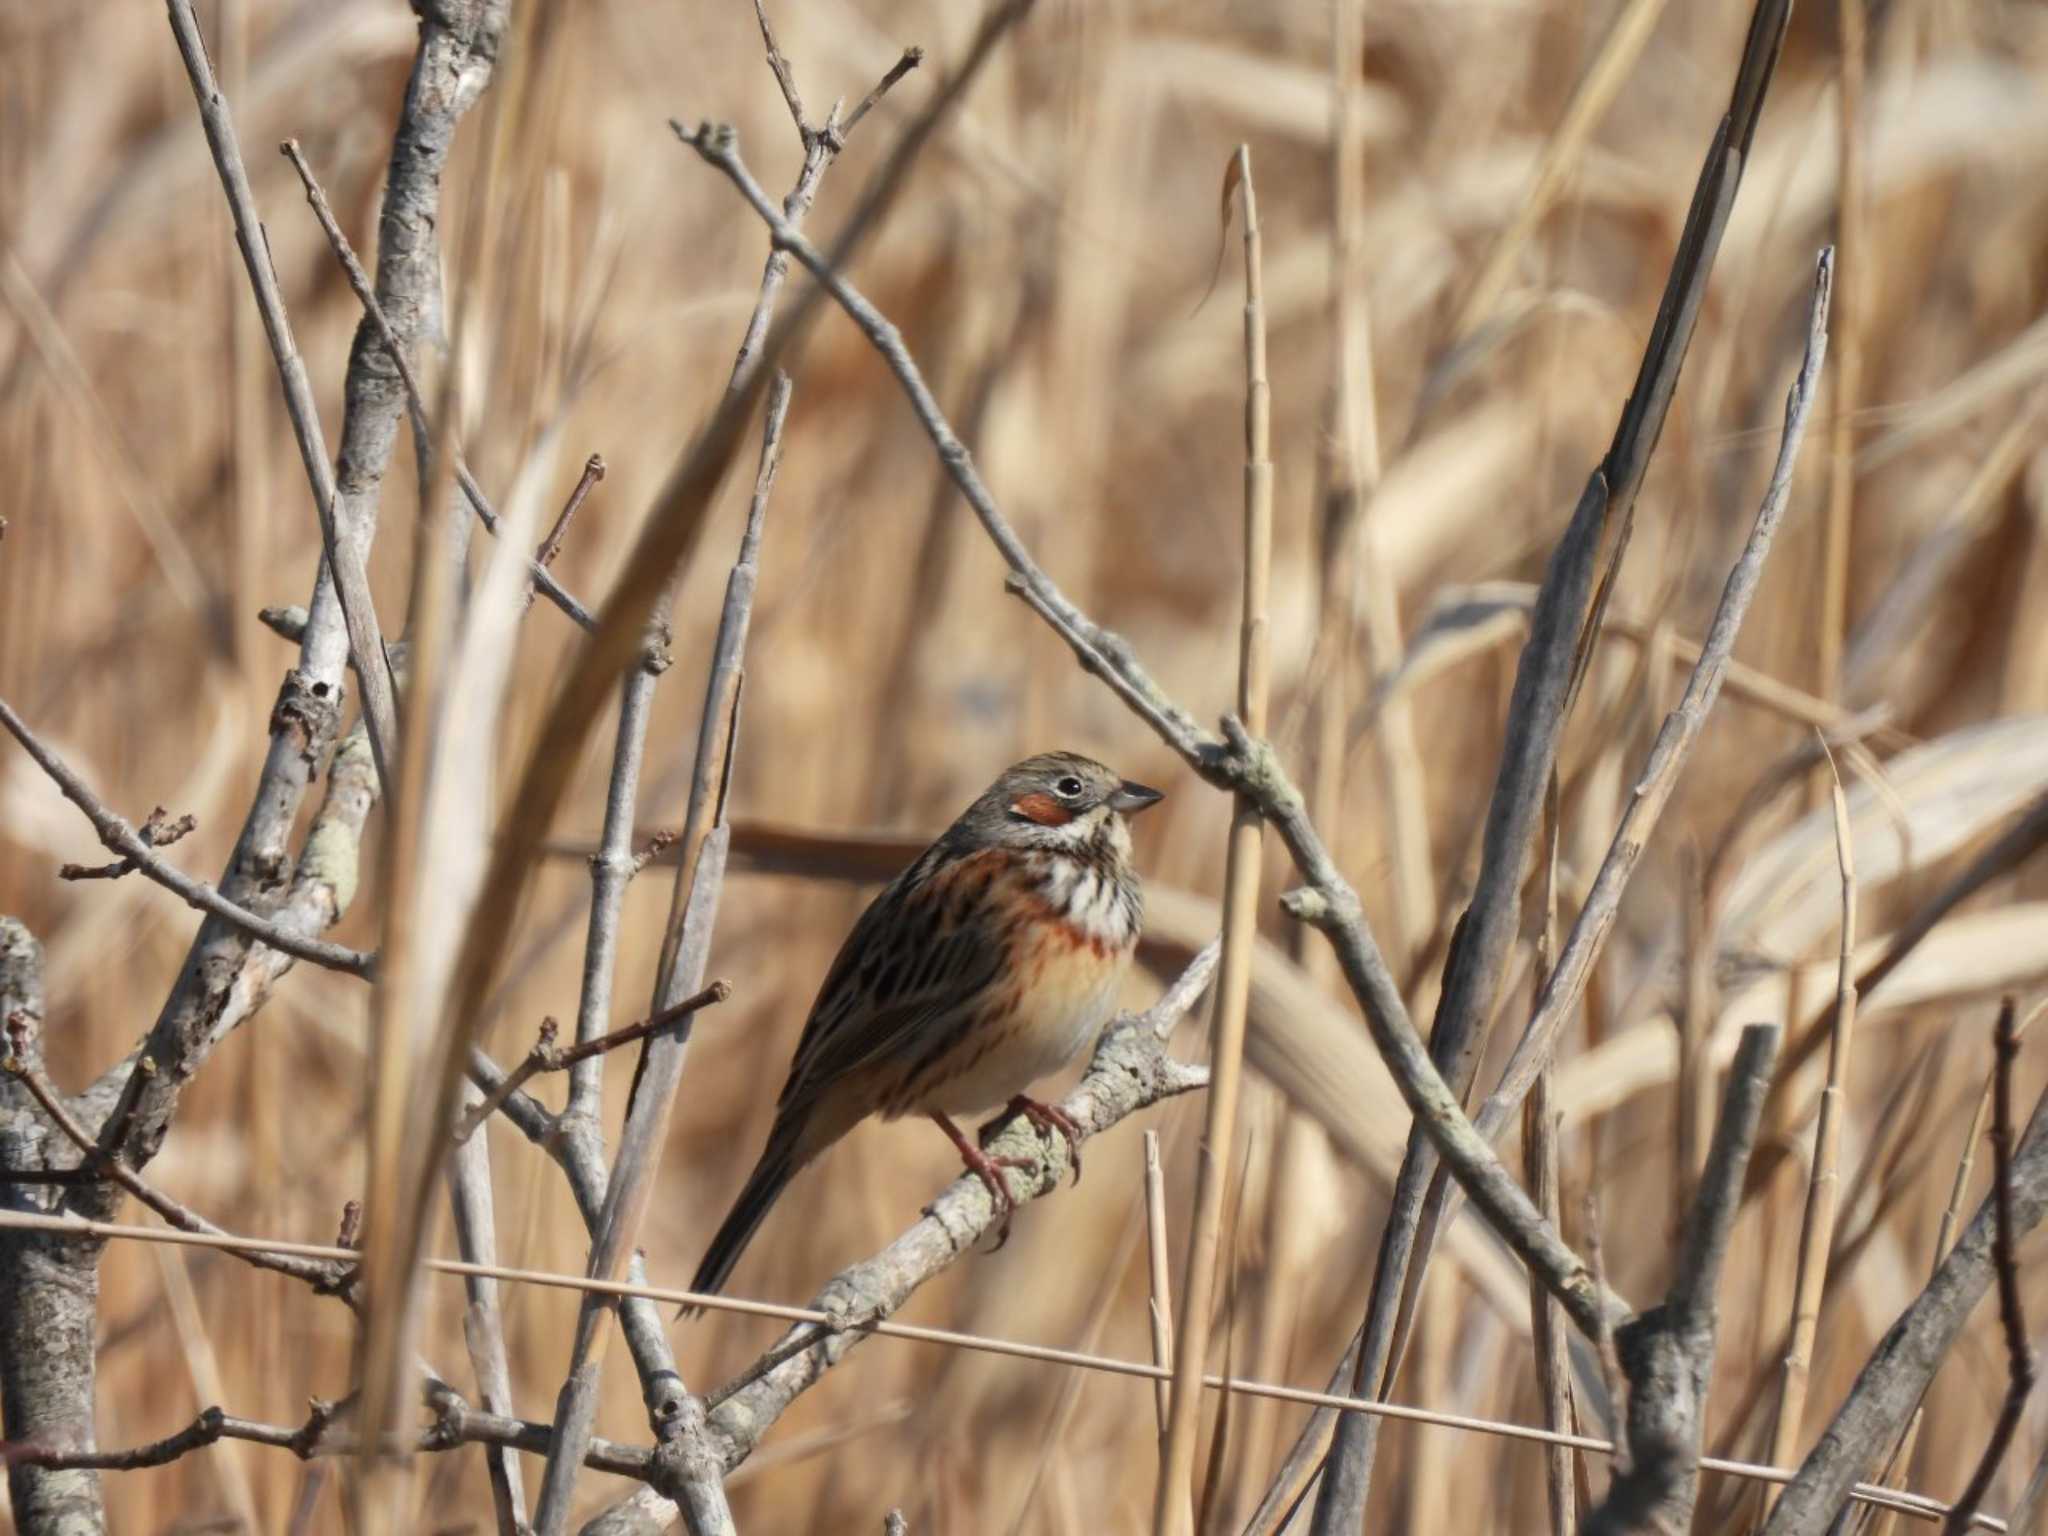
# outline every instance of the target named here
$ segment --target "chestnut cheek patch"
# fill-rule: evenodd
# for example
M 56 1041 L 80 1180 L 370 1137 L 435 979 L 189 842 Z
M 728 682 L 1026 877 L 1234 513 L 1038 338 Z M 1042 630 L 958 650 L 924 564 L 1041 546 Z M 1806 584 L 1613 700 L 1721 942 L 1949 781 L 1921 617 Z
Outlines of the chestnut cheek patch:
M 1065 826 L 1073 820 L 1073 814 L 1048 793 L 1037 792 L 1019 798 L 1011 807 L 1012 813 L 1043 826 L 1052 827 Z

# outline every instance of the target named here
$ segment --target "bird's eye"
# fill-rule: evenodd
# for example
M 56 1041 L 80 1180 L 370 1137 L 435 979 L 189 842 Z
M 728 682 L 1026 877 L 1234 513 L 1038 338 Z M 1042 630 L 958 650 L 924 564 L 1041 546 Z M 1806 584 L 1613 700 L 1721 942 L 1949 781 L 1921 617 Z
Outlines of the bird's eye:
M 1058 780 L 1054 787 L 1057 794 L 1066 799 L 1078 798 L 1083 792 L 1085 786 L 1077 776 L 1067 775 Z

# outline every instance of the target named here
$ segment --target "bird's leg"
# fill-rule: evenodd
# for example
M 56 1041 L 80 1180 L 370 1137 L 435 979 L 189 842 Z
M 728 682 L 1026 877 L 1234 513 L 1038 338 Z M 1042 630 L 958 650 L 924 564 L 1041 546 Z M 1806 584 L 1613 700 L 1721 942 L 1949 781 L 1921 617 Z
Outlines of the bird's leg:
M 929 1117 L 943 1130 L 959 1152 L 967 1169 L 977 1175 L 987 1187 L 1002 1218 L 996 1248 L 1000 1248 L 1007 1240 L 1016 1203 L 1000 1171 L 1004 1168 L 1035 1169 L 1038 1165 L 1035 1159 L 1019 1157 L 992 1157 L 970 1140 L 947 1115 L 935 1110 L 929 1112 Z
M 1040 1134 L 1057 1133 L 1065 1140 L 1077 1185 L 1081 1175 L 1079 1144 L 1082 1134 L 1080 1126 L 1064 1111 L 1055 1105 L 1020 1094 L 1012 1097 L 1002 1111 L 981 1128 L 980 1139 L 984 1147 L 1009 1120 L 1019 1115 L 1025 1117 Z

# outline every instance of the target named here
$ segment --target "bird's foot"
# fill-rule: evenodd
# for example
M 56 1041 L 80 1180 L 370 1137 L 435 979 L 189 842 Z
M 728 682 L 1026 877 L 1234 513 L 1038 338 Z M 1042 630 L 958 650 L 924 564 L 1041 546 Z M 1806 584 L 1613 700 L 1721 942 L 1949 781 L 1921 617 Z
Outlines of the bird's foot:
M 994 1251 L 998 1250 L 1007 1242 L 1017 1205 L 1002 1173 L 1003 1169 L 1035 1170 L 1040 1166 L 1035 1158 L 1011 1156 L 993 1157 L 967 1138 L 947 1116 L 933 1112 L 931 1117 L 946 1133 L 960 1154 L 966 1169 L 979 1177 L 989 1191 L 1001 1219 Z
M 1081 1128 L 1073 1118 L 1057 1106 L 1019 1094 L 1012 1097 L 1002 1112 L 980 1128 L 980 1140 L 984 1148 L 1010 1119 L 1022 1114 L 1041 1135 L 1057 1134 L 1065 1141 L 1074 1173 L 1074 1182 L 1078 1184 L 1082 1170 L 1079 1143 L 1082 1138 Z

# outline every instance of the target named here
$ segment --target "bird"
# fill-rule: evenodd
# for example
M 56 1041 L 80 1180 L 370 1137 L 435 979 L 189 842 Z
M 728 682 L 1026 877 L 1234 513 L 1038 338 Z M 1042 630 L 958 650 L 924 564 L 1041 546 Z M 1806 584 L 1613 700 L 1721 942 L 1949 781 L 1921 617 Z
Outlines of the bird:
M 923 1114 L 941 1128 L 1002 1211 L 1005 1236 L 1015 1205 L 1000 1168 L 1035 1165 L 1030 1159 L 992 1158 L 952 1118 L 1004 1107 L 982 1136 L 1021 1113 L 1041 1132 L 1065 1138 L 1079 1178 L 1078 1127 L 1064 1112 L 1025 1093 L 1033 1083 L 1065 1066 L 1108 1022 L 1142 926 L 1143 904 L 1127 820 L 1165 797 L 1085 756 L 1060 750 L 1029 757 L 1005 770 L 936 841 L 877 896 L 854 925 L 822 982 L 791 1062 L 764 1150 L 702 1260 L 690 1290 L 716 1295 L 791 1179 L 862 1120 Z

